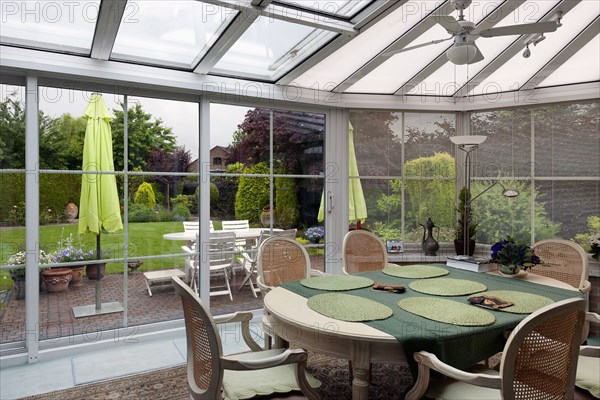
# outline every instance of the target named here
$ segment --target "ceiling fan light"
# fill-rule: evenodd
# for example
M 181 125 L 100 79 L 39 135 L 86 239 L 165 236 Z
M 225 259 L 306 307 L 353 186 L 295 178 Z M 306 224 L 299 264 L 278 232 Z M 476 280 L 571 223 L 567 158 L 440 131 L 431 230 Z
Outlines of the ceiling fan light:
M 449 60 L 453 63 L 458 65 L 462 65 L 470 63 L 475 57 L 477 53 L 477 46 L 470 44 L 465 44 L 457 45 L 455 44 L 447 50 L 446 54 Z

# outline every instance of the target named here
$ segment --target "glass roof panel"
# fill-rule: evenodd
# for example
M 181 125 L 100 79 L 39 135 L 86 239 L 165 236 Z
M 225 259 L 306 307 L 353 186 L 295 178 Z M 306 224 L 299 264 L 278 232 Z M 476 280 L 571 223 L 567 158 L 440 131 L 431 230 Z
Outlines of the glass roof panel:
M 137 1 L 135 15 L 124 14 L 115 42 L 111 56 L 112 59 L 189 69 L 193 68 L 235 16 L 237 11 L 195 1 Z
M 451 96 L 493 60 L 520 35 L 511 35 L 476 39 L 477 46 L 485 57 L 483 61 L 474 64 L 466 65 L 457 65 L 447 62 L 440 68 L 425 79 L 408 93 L 413 94 Z M 533 1 L 527 1 L 500 21 L 493 27 L 501 27 L 511 25 L 537 22 L 541 18 L 559 1 L 557 0 L 543 2 Z
M 267 80 L 274 80 L 312 54 L 337 35 L 337 33 L 261 16 L 245 32 L 218 62 L 211 73 L 221 74 Z
M 346 92 L 363 93 L 393 94 L 417 73 L 448 48 L 450 41 L 440 43 L 423 47 L 394 55 L 349 88 Z M 446 29 L 437 24 L 406 46 L 408 47 L 450 37 Z M 465 18 L 477 24 L 488 14 L 493 11 L 495 7 L 470 7 L 465 10 Z M 458 19 L 458 14 L 455 10 L 450 15 Z M 493 2 L 497 6 L 501 2 Z
M 600 14 L 600 1 L 582 1 L 563 17 L 561 26 L 557 31 L 546 34 L 546 39 L 535 46 L 530 45 L 531 56 L 525 59 L 520 51 L 510 60 L 503 65 L 480 84 L 470 91 L 469 95 L 477 95 L 490 92 L 490 88 L 496 88 L 500 91 L 506 91 L 519 89 L 572 40 L 595 18 Z
M 540 83 L 539 87 L 561 85 L 585 82 L 600 81 L 600 35 L 598 35 L 584 46 L 575 54 L 570 58 L 553 73 Z
M 368 5 L 374 1 L 370 0 L 314 0 L 310 1 L 304 0 L 277 0 L 276 3 L 281 3 L 295 6 L 297 7 L 335 15 L 343 17 L 352 17 Z
M 0 31 L 0 43 L 40 49 L 88 55 L 90 53 L 100 5 L 100 0 L 90 0 L 79 2 L 24 2 L 14 2 L 2 1 L 2 27 Z
M 293 81 L 300 86 L 325 90 L 329 90 L 339 84 L 420 21 L 422 17 L 421 13 L 409 12 L 412 5 L 406 3 L 366 30 L 302 75 Z M 321 87 L 314 87 L 317 82 Z

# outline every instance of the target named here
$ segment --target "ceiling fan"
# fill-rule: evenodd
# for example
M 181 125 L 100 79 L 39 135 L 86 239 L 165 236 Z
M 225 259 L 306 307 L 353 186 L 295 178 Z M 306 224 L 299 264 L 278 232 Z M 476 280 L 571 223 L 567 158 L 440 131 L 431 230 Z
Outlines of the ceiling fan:
M 471 4 L 472 0 L 450 0 L 450 4 L 459 12 L 459 16 L 458 20 L 449 15 L 433 15 L 434 20 L 443 27 L 453 36 L 449 38 L 436 40 L 429 42 L 396 50 L 392 50 L 382 53 L 386 56 L 391 56 L 395 54 L 446 41 L 453 40 L 454 44 L 446 51 L 446 55 L 451 62 L 458 65 L 471 64 L 484 60 L 484 56 L 475 43 L 475 39 L 482 37 L 486 38 L 490 37 L 514 35 L 533 35 L 532 39 L 526 41 L 527 49 L 525 50 L 524 57 L 529 57 L 530 53 L 528 46 L 532 43 L 536 44 L 545 38 L 543 33 L 556 31 L 561 26 L 560 17 L 552 21 L 523 24 L 478 30 L 473 22 L 465 20 L 464 15 L 464 10 Z

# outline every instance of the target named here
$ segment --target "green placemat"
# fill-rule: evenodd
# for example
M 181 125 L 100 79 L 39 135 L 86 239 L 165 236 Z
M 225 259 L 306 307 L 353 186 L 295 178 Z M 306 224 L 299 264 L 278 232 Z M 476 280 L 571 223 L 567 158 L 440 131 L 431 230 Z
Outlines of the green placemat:
M 399 307 L 404 310 L 411 313 L 428 319 L 453 325 L 468 326 L 485 326 L 493 324 L 496 321 L 494 315 L 487 311 L 470 305 L 451 300 L 427 297 L 413 297 L 403 299 L 398 302 Z
M 517 314 L 529 314 L 545 306 L 553 303 L 554 301 L 550 298 L 525 292 L 497 290 L 495 291 L 489 291 L 484 293 L 487 295 L 495 296 L 501 299 L 512 302 L 514 305 L 504 308 L 497 310 Z
M 302 279 L 300 283 L 304 286 L 314 289 L 333 291 L 339 291 L 350 290 L 372 286 L 374 282 L 373 280 L 365 277 L 350 275 L 335 275 L 331 276 L 325 276 Z
M 418 292 L 432 295 L 447 296 L 458 296 L 471 294 L 484 291 L 488 288 L 484 284 L 477 282 L 468 280 L 447 278 L 434 278 L 424 280 L 414 281 L 409 284 L 410 288 Z
M 444 268 L 427 265 L 400 265 L 389 264 L 381 271 L 388 275 L 403 278 L 414 279 L 433 278 L 449 274 L 448 270 Z
M 394 314 L 391 308 L 380 303 L 365 298 L 352 295 L 337 293 L 325 293 L 310 297 L 307 303 L 309 308 L 317 312 L 326 316 L 341 320 L 354 322 L 378 320 L 385 319 Z

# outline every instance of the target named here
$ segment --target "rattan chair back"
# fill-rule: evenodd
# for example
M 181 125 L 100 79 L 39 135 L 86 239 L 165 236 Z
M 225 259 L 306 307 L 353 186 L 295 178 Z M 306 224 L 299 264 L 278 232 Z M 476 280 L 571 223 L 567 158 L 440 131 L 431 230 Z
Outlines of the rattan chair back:
M 176 291 L 181 297 L 183 308 L 186 329 L 187 349 L 187 374 L 191 397 L 196 400 L 221 399 L 222 370 L 221 365 L 222 347 L 218 331 L 210 314 L 198 297 L 181 279 L 174 277 L 173 281 Z
M 589 273 L 589 265 L 587 255 L 583 249 L 578 244 L 567 240 L 549 239 L 534 243 L 532 247 L 537 255 L 542 261 L 542 265 L 537 265 L 529 270 L 531 273 L 548 277 L 561 281 L 581 290 L 588 279 Z
M 264 241 L 259 248 L 257 265 L 258 271 L 258 280 L 262 285 L 273 288 L 278 286 L 285 282 L 291 281 L 304 278 L 310 276 L 310 259 L 304 247 L 296 241 L 288 237 L 277 235 L 269 238 Z
M 381 239 L 376 235 L 365 230 L 355 230 L 347 233 L 344 238 L 343 243 L 343 269 L 345 273 L 349 274 L 367 271 L 382 270 L 387 264 L 387 254 L 385 245 Z
M 574 392 L 577 360 L 583 325 L 585 317 L 585 301 L 581 299 L 567 299 L 547 306 L 535 312 L 522 321 L 511 334 L 504 350 L 501 362 L 500 373 L 502 380 L 502 399 L 572 399 Z

